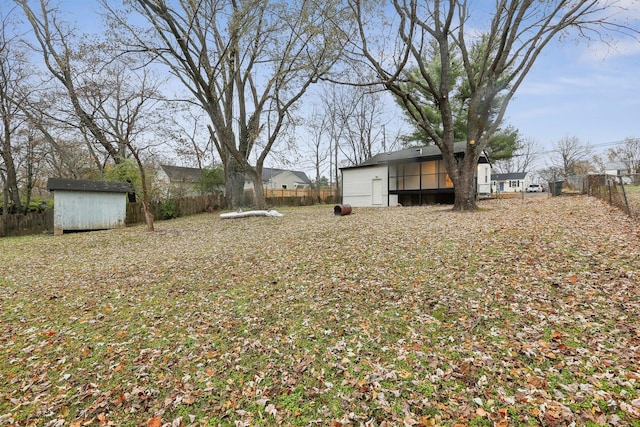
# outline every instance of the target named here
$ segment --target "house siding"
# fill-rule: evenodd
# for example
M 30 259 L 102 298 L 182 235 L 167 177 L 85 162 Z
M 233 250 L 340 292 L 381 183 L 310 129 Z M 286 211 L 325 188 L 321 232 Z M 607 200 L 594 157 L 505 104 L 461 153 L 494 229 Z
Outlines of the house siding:
M 510 174 L 497 174 L 492 177 L 492 184 L 496 193 L 517 193 L 526 191 L 527 186 L 532 183 L 532 178 L 530 174 L 526 173 L 514 173 Z
M 490 164 L 486 163 L 482 163 L 478 165 L 477 178 L 477 190 L 478 194 L 483 195 L 487 195 L 491 193 L 491 168 Z
M 380 165 L 371 167 L 348 169 L 342 169 L 343 182 L 348 182 L 349 186 L 343 186 L 342 203 L 356 207 L 383 206 L 393 206 L 397 205 L 397 195 L 389 195 L 388 186 L 388 169 L 387 165 Z
M 202 170 L 197 168 L 178 167 L 176 166 L 161 165 L 156 174 L 156 185 L 162 197 L 174 197 L 179 198 L 200 196 L 202 193 L 198 187 L 200 181 Z M 167 172 L 168 170 L 171 174 L 171 177 Z
M 290 171 L 285 171 L 274 176 L 269 180 L 264 183 L 264 188 L 275 189 L 288 189 L 307 188 L 310 186 L 306 183 L 302 182 L 300 178 L 296 175 Z

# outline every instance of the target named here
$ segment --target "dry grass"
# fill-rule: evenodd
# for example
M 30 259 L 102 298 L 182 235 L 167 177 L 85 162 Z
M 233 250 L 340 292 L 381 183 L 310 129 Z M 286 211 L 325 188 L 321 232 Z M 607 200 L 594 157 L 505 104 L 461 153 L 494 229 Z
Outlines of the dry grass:
M 248 425 L 470 425 L 640 425 L 640 227 L 616 210 L 586 196 L 483 201 L 481 212 L 459 214 L 442 207 L 371 209 L 354 208 L 351 216 L 333 217 L 332 206 L 280 210 L 285 217 L 220 220 L 217 215 L 203 215 L 157 223 L 158 232 L 149 234 L 141 227 L 90 233 L 0 239 L 0 425 L 121 425 L 125 426 Z

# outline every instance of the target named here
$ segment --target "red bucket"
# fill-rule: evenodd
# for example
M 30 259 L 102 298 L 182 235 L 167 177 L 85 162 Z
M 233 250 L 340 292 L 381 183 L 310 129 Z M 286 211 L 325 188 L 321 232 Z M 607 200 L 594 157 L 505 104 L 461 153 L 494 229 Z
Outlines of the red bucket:
M 352 209 L 350 205 L 348 204 L 345 204 L 341 205 L 336 205 L 334 208 L 334 215 L 337 216 L 343 216 L 351 214 Z

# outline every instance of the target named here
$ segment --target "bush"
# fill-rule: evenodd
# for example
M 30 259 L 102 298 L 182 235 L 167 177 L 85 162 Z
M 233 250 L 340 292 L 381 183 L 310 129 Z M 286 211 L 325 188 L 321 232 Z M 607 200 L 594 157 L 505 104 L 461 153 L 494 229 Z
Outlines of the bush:
M 42 199 L 37 199 L 37 198 L 31 200 L 28 208 L 28 212 L 43 212 L 47 210 L 53 209 L 53 205 L 54 205 L 53 199 L 48 200 L 46 201 Z
M 177 208 L 175 202 L 173 198 L 169 198 L 160 202 L 159 207 L 162 220 L 177 218 L 178 214 Z
M 126 160 L 116 165 L 111 165 L 107 166 L 104 172 L 104 177 L 105 181 L 118 182 L 129 182 L 132 186 L 136 194 L 142 194 L 142 187 L 140 173 L 137 163 L 132 159 L 126 159 Z
M 23 206 L 19 213 L 13 205 L 9 205 L 8 210 L 8 214 L 15 214 L 27 212 L 36 212 L 41 213 L 53 209 L 53 199 L 48 200 L 46 201 L 40 198 L 31 199 L 28 207 Z M 4 211 L 4 206 L 2 201 L 0 199 L 0 215 L 2 215 Z

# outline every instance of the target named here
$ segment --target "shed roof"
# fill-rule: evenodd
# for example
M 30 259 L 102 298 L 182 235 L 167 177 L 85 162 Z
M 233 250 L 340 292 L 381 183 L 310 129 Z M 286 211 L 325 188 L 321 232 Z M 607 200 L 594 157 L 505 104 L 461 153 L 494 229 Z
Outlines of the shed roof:
M 518 172 L 516 173 L 512 173 L 492 174 L 491 176 L 491 180 L 496 181 L 517 180 L 524 180 L 527 174 L 526 172 Z
M 91 180 L 82 180 L 58 178 L 49 178 L 47 182 L 47 191 L 73 191 L 96 192 L 125 193 L 130 193 L 134 191 L 130 183 L 124 182 L 114 182 Z

